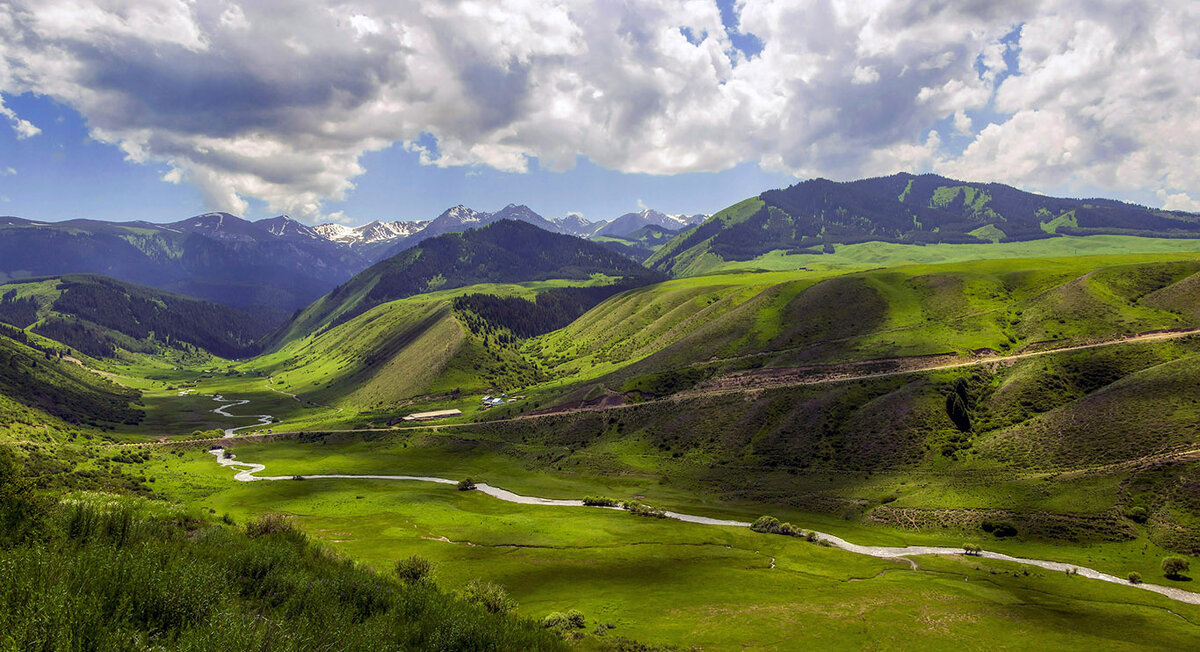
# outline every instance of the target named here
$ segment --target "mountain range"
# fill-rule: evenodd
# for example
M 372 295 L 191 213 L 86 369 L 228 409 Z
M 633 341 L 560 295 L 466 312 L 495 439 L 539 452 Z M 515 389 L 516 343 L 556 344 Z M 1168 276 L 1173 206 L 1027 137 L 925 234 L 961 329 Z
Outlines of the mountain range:
M 492 213 L 457 205 L 429 221 L 375 221 L 356 228 L 330 223 L 310 227 L 284 215 L 252 222 L 223 212 L 208 213 L 172 223 L 110 222 L 82 219 L 48 224 L 14 217 L 0 217 L 0 281 L 67 274 L 97 274 L 249 310 L 277 324 L 370 266 L 434 238 L 507 220 L 526 223 L 547 232 L 591 239 L 617 253 L 675 277 L 702 273 L 730 261 L 749 261 L 771 252 L 819 254 L 835 246 L 877 241 L 907 244 L 1004 242 L 1077 235 L 1112 234 L 1165 237 L 1200 237 L 1200 215 L 1162 210 L 1105 199 L 1066 199 L 1034 194 L 1000 184 L 964 182 L 933 175 L 899 175 L 848 182 L 815 179 L 759 194 L 712 215 L 670 215 L 651 208 L 592 223 L 575 214 L 548 220 L 525 205 L 510 204 Z
M 768 191 L 727 208 L 658 249 L 645 263 L 675 276 L 698 273 L 727 261 L 747 261 L 775 250 L 787 253 L 818 253 L 831 251 L 832 245 L 879 241 L 905 244 L 1014 242 L 1070 235 L 1112 234 L 1161 237 L 1200 237 L 1200 214 L 1162 210 L 1106 199 L 1055 198 L 1023 191 L 1004 184 L 965 182 L 930 174 L 916 176 L 903 173 L 890 176 L 847 182 L 813 179 L 782 189 Z
M 300 313 L 287 330 L 285 339 L 342 323 L 377 305 L 414 295 L 484 283 L 511 283 L 558 279 L 586 281 L 600 274 L 621 287 L 647 284 L 664 277 L 600 244 L 567 235 L 554 233 L 524 221 L 503 219 L 461 232 L 449 232 L 423 241 L 371 266 Z M 470 210 L 456 207 L 457 212 L 461 218 Z

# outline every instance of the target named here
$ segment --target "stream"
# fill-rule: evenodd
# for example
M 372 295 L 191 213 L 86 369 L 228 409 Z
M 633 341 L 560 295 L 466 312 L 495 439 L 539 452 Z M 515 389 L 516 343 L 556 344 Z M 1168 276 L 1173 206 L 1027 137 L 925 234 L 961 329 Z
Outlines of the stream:
M 1016 557 L 989 551 L 980 551 L 976 556 L 983 558 L 1017 563 L 1153 592 L 1180 602 L 1200 605 L 1200 593 L 1149 583 L 1131 583 L 1126 579 L 1077 565 L 1051 561 Z M 226 457 L 224 448 L 216 448 L 209 451 L 222 467 L 238 467 L 234 479 L 241 482 L 324 479 L 366 479 L 428 482 L 446 485 L 456 485 L 457 481 L 433 476 L 320 474 L 296 476 L 257 476 L 267 468 L 264 464 L 246 462 Z M 965 554 L 961 548 L 926 546 L 888 547 L 858 545 L 831 534 L 815 532 L 819 541 L 849 552 L 885 559 L 892 559 L 920 555 L 950 555 L 961 556 Z M 475 490 L 500 500 L 516 504 L 561 507 L 585 507 L 583 500 L 557 499 L 525 496 L 484 483 L 476 483 Z M 676 520 L 703 525 L 750 528 L 751 522 L 718 519 L 669 511 L 665 511 L 664 516 Z M 236 400 L 211 411 L 229 418 L 257 418 L 259 423 L 225 430 L 225 438 L 232 438 L 236 431 L 273 423 L 272 415 L 234 415 L 226 412 L 227 408 L 248 404 L 250 400 Z M 229 401 L 219 394 L 212 399 L 219 402 Z M 603 509 L 622 509 L 617 506 Z

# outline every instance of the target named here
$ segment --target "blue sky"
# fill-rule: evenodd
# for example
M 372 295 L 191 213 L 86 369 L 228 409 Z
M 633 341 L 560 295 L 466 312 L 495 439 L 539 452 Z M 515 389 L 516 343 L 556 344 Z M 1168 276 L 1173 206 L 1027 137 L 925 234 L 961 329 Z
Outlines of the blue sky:
M 815 176 L 844 180 L 905 171 L 1004 183 L 1053 195 L 1113 197 L 1166 208 L 1200 211 L 1200 129 L 1193 118 L 1200 93 L 1200 55 L 1185 48 L 1159 46 L 1189 40 L 1198 21 L 1194 3 L 1113 4 L 1081 12 L 1073 0 L 1040 0 L 1022 4 L 893 2 L 873 6 L 848 0 L 575 0 L 532 0 L 502 4 L 361 0 L 355 4 L 302 0 L 250 3 L 233 0 L 113 0 L 87 14 L 72 10 L 69 0 L 12 0 L 0 7 L 0 213 L 36 219 L 174 220 L 210 210 L 226 210 L 254 219 L 287 213 L 307 222 L 361 223 L 375 219 L 429 219 L 456 203 L 486 211 L 521 202 L 550 218 L 575 212 L 597 221 L 647 206 L 672 213 L 712 212 L 759 192 Z
M 432 219 L 447 208 L 460 203 L 479 210 L 496 210 L 510 203 L 524 203 L 546 217 L 559 217 L 577 211 L 590 220 L 609 219 L 645 206 L 671 213 L 710 213 L 769 188 L 785 186 L 796 181 L 789 174 L 764 172 L 754 163 L 744 163 L 724 172 L 669 175 L 627 174 L 599 167 L 582 157 L 572 169 L 558 173 L 542 169 L 534 162 L 526 173 L 503 172 L 483 165 L 443 167 L 421 164 L 417 153 L 398 145 L 363 155 L 364 174 L 354 179 L 355 187 L 345 200 L 327 204 L 330 211 L 342 211 L 357 224 L 377 219 L 392 220 Z M 0 176 L 0 214 L 49 221 L 76 219 L 175 221 L 209 210 L 196 187 L 162 181 L 170 167 L 161 163 L 128 161 L 118 147 L 90 139 L 82 116 L 72 109 L 45 97 L 26 94 L 5 100 L 8 106 L 42 130 L 39 136 L 18 140 L 14 131 L 0 127 L 0 171 L 11 166 L 18 174 Z M 263 201 L 250 201 L 249 220 L 277 215 Z

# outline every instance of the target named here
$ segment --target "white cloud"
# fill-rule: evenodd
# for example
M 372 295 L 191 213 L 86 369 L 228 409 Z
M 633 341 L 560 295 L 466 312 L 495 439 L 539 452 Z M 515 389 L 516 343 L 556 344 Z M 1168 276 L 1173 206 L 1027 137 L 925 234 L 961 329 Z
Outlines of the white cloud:
M 41 133 L 41 129 L 34 125 L 28 121 L 21 118 L 11 109 L 4 104 L 3 97 L 0 95 L 0 115 L 8 119 L 18 139 L 28 139 Z M 0 91 L 4 90 L 0 87 Z
M 758 37 L 763 50 L 750 57 L 733 47 L 714 0 L 518 0 L 439 2 L 404 0 L 234 2 L 227 0 L 12 0 L 0 5 L 0 93 L 41 93 L 74 107 L 86 118 L 93 138 L 119 146 L 131 160 L 165 162 L 167 182 L 195 184 L 213 208 L 243 212 L 252 198 L 308 221 L 321 218 L 324 204 L 352 192 L 363 154 L 400 143 L 430 165 L 527 170 L 532 156 L 549 169 L 569 169 L 581 155 L 611 170 L 657 174 L 722 170 L 746 161 L 801 176 L 849 178 L 910 168 L 1013 183 L 1036 189 L 1062 186 L 1160 190 L 1172 197 L 1200 191 L 1200 120 L 1200 57 L 1191 37 L 1200 22 L 1200 4 L 1186 0 L 1098 5 L 1080 0 L 932 3 L 921 0 L 738 0 L 738 31 Z M 0 111 L 23 138 L 39 130 L 0 103 Z M 960 152 L 935 130 L 944 123 L 971 142 Z M 1020 27 L 1016 44 L 1004 39 Z
M 4 169 L 0 170 L 0 176 L 13 176 L 17 175 L 17 170 L 12 167 L 7 167 Z
M 1194 212 L 1200 212 L 1200 200 L 1192 199 L 1187 193 L 1182 193 L 1170 194 L 1163 190 L 1159 190 L 1156 195 L 1163 201 L 1162 208 L 1166 210 L 1172 210 Z

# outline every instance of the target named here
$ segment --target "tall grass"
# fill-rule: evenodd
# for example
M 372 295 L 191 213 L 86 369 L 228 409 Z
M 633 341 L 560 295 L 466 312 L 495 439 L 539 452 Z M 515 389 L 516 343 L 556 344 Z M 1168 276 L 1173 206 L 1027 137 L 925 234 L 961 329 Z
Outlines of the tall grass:
M 47 508 L 39 533 L 32 541 L 0 549 L 0 650 L 21 650 L 170 648 L 175 649 L 339 649 L 539 650 L 563 648 L 562 642 L 530 621 L 492 613 L 425 584 L 407 585 L 376 574 L 306 540 L 304 534 L 279 517 L 250 524 L 247 533 L 176 515 L 144 515 L 126 500 L 102 504 L 80 500 Z

